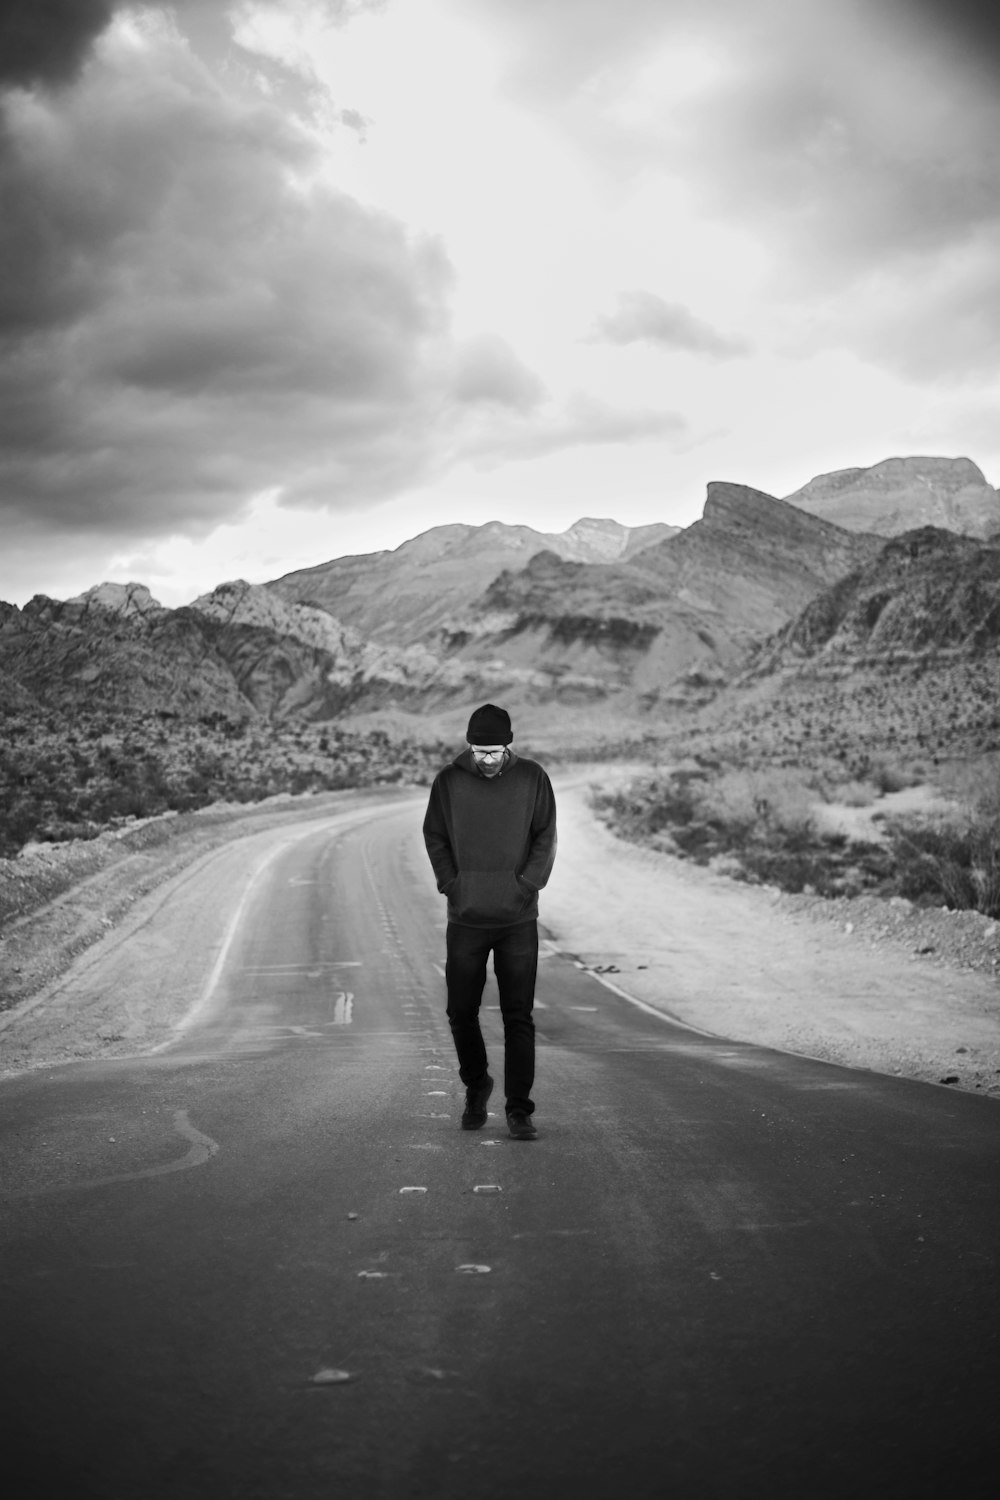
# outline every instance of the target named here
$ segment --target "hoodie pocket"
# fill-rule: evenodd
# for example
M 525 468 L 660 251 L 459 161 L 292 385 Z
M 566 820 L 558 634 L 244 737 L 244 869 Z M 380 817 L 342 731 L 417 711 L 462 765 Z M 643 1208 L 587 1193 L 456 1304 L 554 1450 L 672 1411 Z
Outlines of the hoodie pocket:
M 527 886 L 520 883 L 513 871 L 461 871 L 449 892 L 449 915 L 453 920 L 474 922 L 486 925 L 503 925 L 517 920 L 533 900 L 533 895 Z

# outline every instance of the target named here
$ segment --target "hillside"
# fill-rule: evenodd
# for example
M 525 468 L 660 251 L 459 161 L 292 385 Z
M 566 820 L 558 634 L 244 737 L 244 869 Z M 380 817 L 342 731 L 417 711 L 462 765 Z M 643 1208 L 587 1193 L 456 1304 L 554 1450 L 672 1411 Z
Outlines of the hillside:
M 597 563 L 627 559 L 646 546 L 677 533 L 678 528 L 659 523 L 632 529 L 611 520 L 582 519 L 561 534 L 540 533 L 528 527 L 493 521 L 480 525 L 457 524 L 432 528 L 391 551 L 344 557 L 276 579 L 266 586 L 286 602 L 319 605 L 370 640 L 400 646 L 423 642 L 433 645 L 439 634 L 452 628 L 454 618 L 470 610 L 501 571 L 523 568 L 538 552 L 549 551 L 570 562 Z
M 817 476 L 787 498 L 788 502 L 847 529 L 892 536 L 930 525 L 983 540 L 1000 533 L 1000 493 L 988 484 L 981 470 L 967 458 L 910 457 L 892 458 L 868 468 L 851 468 Z
M 870 563 L 821 593 L 791 621 L 748 653 L 741 676 L 690 727 L 688 744 L 709 744 L 752 765 L 775 758 L 787 764 L 836 759 L 860 771 L 875 757 L 906 764 L 974 756 L 1000 748 L 1000 545 L 923 527 L 886 543 Z
M 368 691 L 396 687 L 378 673 L 419 674 L 421 663 L 369 648 L 322 611 L 285 606 L 265 590 L 231 583 L 182 610 L 162 610 L 140 586 L 100 585 L 72 602 L 35 597 L 23 610 L 0 606 L 0 858 L 16 853 L 30 839 L 90 838 L 105 827 L 170 811 L 187 811 L 219 800 L 241 802 L 292 793 L 425 777 L 442 762 L 442 748 L 429 732 L 417 738 L 356 731 L 343 725 L 344 713 Z
M 526 690 L 530 698 L 555 697 L 565 702 L 613 695 L 620 711 L 644 714 L 668 711 L 709 697 L 738 665 L 750 643 L 775 630 L 825 587 L 877 553 L 881 541 L 851 534 L 750 488 L 722 483 L 710 485 L 702 519 L 677 535 L 638 552 L 627 562 L 588 565 L 568 562 L 548 552 L 536 555 L 525 569 L 503 572 L 487 591 L 479 607 L 454 621 L 442 645 L 465 663 L 485 659 L 506 664 L 511 691 Z

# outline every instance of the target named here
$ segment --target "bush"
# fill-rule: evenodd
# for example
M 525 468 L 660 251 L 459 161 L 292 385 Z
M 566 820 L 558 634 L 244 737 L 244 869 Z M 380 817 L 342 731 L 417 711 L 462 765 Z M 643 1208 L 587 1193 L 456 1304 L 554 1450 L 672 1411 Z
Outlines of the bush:
M 813 838 L 816 830 L 814 806 L 817 794 L 813 783 L 804 774 L 792 770 L 754 771 L 731 769 L 703 785 L 697 795 L 702 815 L 739 838 L 768 830 L 773 834 L 798 840 Z
M 891 848 L 894 855 L 901 894 L 919 902 L 931 899 L 952 909 L 978 911 L 991 918 L 1000 918 L 1000 823 L 999 819 L 990 823 L 941 823 L 923 826 L 893 825 L 890 829 Z

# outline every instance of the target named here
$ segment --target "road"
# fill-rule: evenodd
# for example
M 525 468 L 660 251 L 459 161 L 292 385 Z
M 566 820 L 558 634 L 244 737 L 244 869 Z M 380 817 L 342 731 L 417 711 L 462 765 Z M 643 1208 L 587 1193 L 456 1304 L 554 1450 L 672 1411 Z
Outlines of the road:
M 546 948 L 538 982 L 538 1141 L 512 1142 L 504 1133 L 501 1090 L 482 1133 L 460 1131 L 461 1096 L 443 1007 L 443 915 L 419 837 L 422 802 L 399 800 L 370 817 L 335 820 L 209 863 L 151 909 L 130 940 L 87 957 L 85 986 L 153 986 L 188 997 L 187 1025 L 152 1055 L 39 1069 L 0 1085 L 3 1166 L 2 1305 L 6 1473 L 23 1475 L 16 1493 L 141 1500 L 415 1497 L 851 1497 L 991 1494 L 997 1404 L 1000 1111 L 985 1099 L 802 1059 L 684 1030 Z M 491 979 L 484 1023 L 499 1068 L 499 1018 Z

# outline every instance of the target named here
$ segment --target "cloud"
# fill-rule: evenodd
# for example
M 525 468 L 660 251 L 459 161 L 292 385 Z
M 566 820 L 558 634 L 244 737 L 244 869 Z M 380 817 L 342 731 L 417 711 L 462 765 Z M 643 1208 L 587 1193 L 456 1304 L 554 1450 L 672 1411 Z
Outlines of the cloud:
M 875 274 L 853 292 L 849 305 L 834 304 L 827 313 L 822 336 L 828 347 L 841 343 L 912 382 L 959 386 L 993 381 L 1000 366 L 1000 227 L 976 237 L 945 261 L 929 260 L 916 266 L 906 279 Z
M 53 86 L 67 83 L 76 77 L 96 37 L 103 32 L 111 19 L 117 0 L 6 0 L 0 8 L 0 85 L 27 88 L 37 84 Z
M 941 373 L 953 377 L 952 272 L 971 242 L 991 239 L 1000 226 L 1000 10 L 966 0 L 732 0 L 555 0 L 542 7 L 532 0 L 464 0 L 486 18 L 503 44 L 508 88 L 545 110 L 557 128 L 569 134 L 623 201 L 638 183 L 649 196 L 659 182 L 667 205 L 677 184 L 698 214 L 752 235 L 771 271 L 762 277 L 761 297 L 790 308 L 838 298 L 850 322 L 851 299 L 870 282 L 929 285 L 935 290 L 923 319 L 939 311 Z M 980 339 L 972 329 L 962 346 L 978 360 L 990 357 L 1000 325 L 1000 301 L 980 305 Z
M 1000 14 L 995 6 L 979 0 L 895 0 L 895 9 L 902 23 L 913 17 L 925 26 L 930 43 L 946 43 L 961 51 L 969 62 L 1000 76 Z
M 622 345 L 638 342 L 647 342 L 667 348 L 722 358 L 744 355 L 749 352 L 749 346 L 743 341 L 725 337 L 681 305 L 668 302 L 656 294 L 639 289 L 620 293 L 616 310 L 599 318 L 596 323 L 593 336 L 596 340 Z
M 576 391 L 560 406 L 556 406 L 530 421 L 520 420 L 512 413 L 505 422 L 495 421 L 478 433 L 472 428 L 466 437 L 461 455 L 482 468 L 492 468 L 508 462 L 529 460 L 572 448 L 653 441 L 676 440 L 689 435 L 688 424 L 681 414 L 668 410 L 632 409 L 615 407 L 585 392 Z
M 5 273 L 0 284 L 0 491 L 5 509 L 37 520 L 108 531 L 163 532 L 188 524 L 209 526 L 245 505 L 248 493 L 288 479 L 288 495 L 299 503 L 341 503 L 389 493 L 428 470 L 441 397 L 424 376 L 447 365 L 451 269 L 440 245 L 319 182 L 314 142 L 285 112 L 223 94 L 169 22 L 152 14 L 122 18 L 102 37 L 76 83 L 57 93 L 16 93 L 5 103 L 6 149 L 0 160 L 6 214 L 0 232 Z
M 482 335 L 466 341 L 457 349 L 455 362 L 454 393 L 459 402 L 472 406 L 481 404 L 503 408 L 522 413 L 530 413 L 538 407 L 545 394 L 543 383 L 517 356 L 506 341 L 494 335 Z

